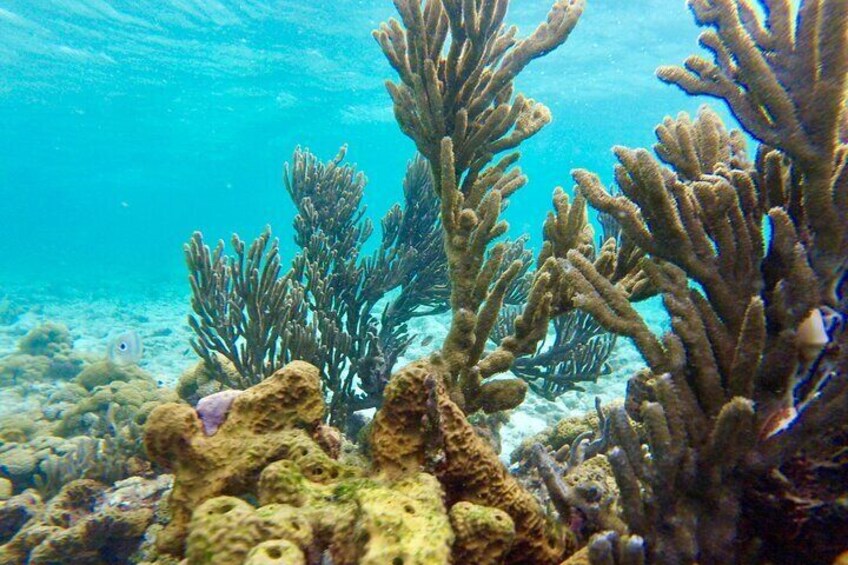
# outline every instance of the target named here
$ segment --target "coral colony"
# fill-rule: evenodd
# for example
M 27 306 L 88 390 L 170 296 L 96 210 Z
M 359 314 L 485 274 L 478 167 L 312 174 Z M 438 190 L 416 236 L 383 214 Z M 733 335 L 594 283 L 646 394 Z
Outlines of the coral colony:
M 848 333 L 844 332 L 848 303 L 848 3 L 843 0 L 759 0 L 689 0 L 709 55 L 657 70 L 660 80 L 726 104 L 744 131 L 729 130 L 707 105 L 694 119 L 684 113 L 657 126 L 653 150 L 615 147 L 614 185 L 606 188 L 591 171 L 575 169 L 573 197 L 558 188 L 543 228 L 544 244 L 535 257 L 522 238 L 507 241 L 501 213 L 526 183 L 517 149 L 551 120 L 549 108 L 515 90 L 515 79 L 533 60 L 563 46 L 584 11 L 584 0 L 557 0 L 536 30 L 521 39 L 505 21 L 509 0 L 394 0 L 399 15 L 372 33 L 397 76 L 387 83 L 398 125 L 421 153 L 409 163 L 402 198 L 382 220 L 381 239 L 369 255 L 362 250 L 374 231 L 362 205 L 365 177 L 344 161 L 345 148 L 328 163 L 299 148 L 285 170 L 285 185 L 298 211 L 293 230 L 300 252 L 286 269 L 269 229 L 249 245 L 234 235 L 230 256 L 223 243 L 211 250 L 197 232 L 185 247 L 192 292 L 193 348 L 201 359 L 172 392 L 158 388 L 148 374 L 131 364 L 80 358 L 62 326 L 35 329 L 0 367 L 3 381 L 73 380 L 50 401 L 59 419 L 40 428 L 24 421 L 4 422 L 4 501 L 0 515 L 0 563 L 83 563 L 348 565 L 478 564 L 848 563 Z M 530 390 L 550 400 L 602 375 L 617 336 L 632 339 L 647 367 L 630 378 L 624 403 L 608 405 L 528 439 L 514 454 L 512 472 L 498 459 L 497 428 Z M 414 340 L 407 325 L 413 318 L 438 313 L 451 317 L 446 337 L 424 340 L 432 352 L 406 365 L 400 362 Z M 659 294 L 671 320 L 670 332 L 657 337 L 632 304 Z M 606 237 L 598 242 L 588 220 L 588 206 L 600 211 Z M 368 422 L 359 412 L 377 409 Z M 743 132 L 757 141 L 749 150 Z

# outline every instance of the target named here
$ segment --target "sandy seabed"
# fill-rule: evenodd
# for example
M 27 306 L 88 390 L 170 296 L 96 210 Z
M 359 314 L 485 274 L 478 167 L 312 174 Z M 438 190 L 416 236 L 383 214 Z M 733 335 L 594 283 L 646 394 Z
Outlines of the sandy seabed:
M 70 291 L 56 295 L 48 291 L 25 289 L 4 290 L 9 304 L 19 312 L 0 325 L 0 358 L 15 352 L 19 339 L 36 326 L 49 321 L 66 325 L 74 340 L 74 349 L 94 359 L 105 357 L 108 345 L 114 337 L 128 331 L 135 331 L 141 336 L 144 349 L 140 366 L 156 378 L 161 386 L 173 387 L 182 372 L 197 362 L 197 357 L 189 343 L 193 334 L 186 321 L 190 310 L 188 293 L 181 289 L 158 288 L 154 291 L 123 296 L 111 293 L 90 293 Z M 572 391 L 564 394 L 555 401 L 549 401 L 530 392 L 523 405 L 511 413 L 509 421 L 502 430 L 502 457 L 507 460 L 511 452 L 525 437 L 539 432 L 563 418 L 592 410 L 596 395 L 605 404 L 624 396 L 627 378 L 644 365 L 630 339 L 618 339 L 609 363 L 613 372 L 602 376 L 594 383 L 583 383 L 586 392 Z M 427 354 L 447 334 L 448 315 L 416 318 L 410 325 L 410 331 L 415 339 L 397 367 Z M 23 395 L 9 387 L 0 393 L 0 415 L 30 411 L 40 395 Z M 659 300 L 655 298 L 638 305 L 638 309 L 656 332 L 667 330 L 668 322 Z

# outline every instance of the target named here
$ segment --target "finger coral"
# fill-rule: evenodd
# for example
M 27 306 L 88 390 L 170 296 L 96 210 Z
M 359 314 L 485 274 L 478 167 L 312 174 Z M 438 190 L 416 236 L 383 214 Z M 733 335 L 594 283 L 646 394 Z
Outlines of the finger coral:
M 653 374 L 638 377 L 627 404 L 631 416 L 641 421 L 648 438 L 646 452 L 622 407 L 610 411 L 613 448 L 608 456 L 621 493 L 621 503 L 628 530 L 644 540 L 644 558 L 657 563 L 731 562 L 754 555 L 810 555 L 835 557 L 842 547 L 822 540 L 821 533 L 805 524 L 826 522 L 832 540 L 846 527 L 834 510 L 834 477 L 809 471 L 818 464 L 831 465 L 840 457 L 829 442 L 844 429 L 848 409 L 835 399 L 845 394 L 845 332 L 833 324 L 811 354 L 802 336 L 811 313 L 837 310 L 836 317 L 846 316 L 838 281 L 844 276 L 848 217 L 844 171 L 845 149 L 838 136 L 848 74 L 845 2 L 822 0 L 801 1 L 795 27 L 789 2 L 765 2 L 765 21 L 746 0 L 693 0 L 689 3 L 700 24 L 716 28 L 703 34 L 700 41 L 715 55 L 715 64 L 694 56 L 681 68 L 660 68 L 660 77 L 693 93 L 706 93 L 725 100 L 748 133 L 763 142 L 753 163 L 747 160 L 740 132 L 728 132 L 714 113 L 703 108 L 694 122 L 684 114 L 657 127 L 656 158 L 645 150 L 617 148 L 615 178 L 622 195 L 611 195 L 594 175 L 580 170 L 573 172 L 581 193 L 594 207 L 617 218 L 626 237 L 650 256 L 641 263 L 652 284 L 661 292 L 674 330 L 659 340 L 627 303 L 627 292 L 613 284 L 579 253 L 568 251 L 565 277 L 575 289 L 574 305 L 592 314 L 607 329 L 633 338 Z M 792 508 L 802 526 L 793 531 L 791 545 L 773 535 L 775 508 Z M 589 544 L 599 563 L 616 557 L 617 539 L 599 537 Z M 772 228 L 767 240 L 761 226 L 767 217 Z

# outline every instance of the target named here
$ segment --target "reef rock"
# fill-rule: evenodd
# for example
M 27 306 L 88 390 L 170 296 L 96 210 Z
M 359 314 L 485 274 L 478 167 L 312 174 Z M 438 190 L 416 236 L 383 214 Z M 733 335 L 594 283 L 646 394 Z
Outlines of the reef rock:
M 140 543 L 146 530 L 151 523 L 164 491 L 169 487 L 168 477 L 162 477 L 154 481 L 136 478 L 120 482 L 110 489 L 96 481 L 80 480 L 67 484 L 56 497 L 43 506 L 37 496 L 28 492 L 4 503 L 0 512 L 4 523 L 4 545 L 0 546 L 0 563 L 28 563 L 34 565 L 42 565 L 67 562 L 70 557 L 74 562 L 100 564 L 127 562 Z M 27 520 L 11 520 L 13 511 L 18 516 L 26 516 Z M 12 526 L 18 528 L 10 537 Z
M 182 554 L 192 512 L 207 500 L 223 494 L 239 496 L 253 493 L 259 472 L 270 463 L 284 458 L 304 443 L 304 431 L 313 432 L 321 422 L 324 415 L 323 397 L 318 369 L 304 362 L 293 362 L 278 371 L 264 381 L 241 394 L 233 402 L 226 420 L 213 436 L 206 436 L 198 413 L 188 405 L 172 403 L 157 406 L 149 416 L 144 435 L 144 445 L 152 460 L 174 472 L 175 481 L 170 500 L 172 520 L 159 535 L 157 545 L 162 552 L 177 555 Z

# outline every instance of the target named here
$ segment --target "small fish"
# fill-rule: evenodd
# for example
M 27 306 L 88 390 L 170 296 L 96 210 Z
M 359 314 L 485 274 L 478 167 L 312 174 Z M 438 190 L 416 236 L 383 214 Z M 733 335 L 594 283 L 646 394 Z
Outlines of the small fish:
M 420 346 L 424 347 L 428 346 L 433 340 L 433 336 L 426 336 L 421 342 Z
M 107 356 L 110 361 L 118 365 L 124 366 L 137 364 L 142 359 L 143 347 L 141 338 L 137 332 L 133 331 L 128 331 L 117 336 L 110 341 L 107 350 Z

